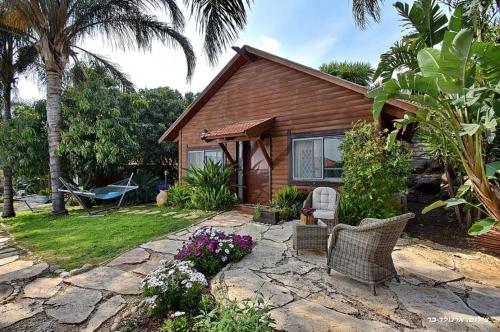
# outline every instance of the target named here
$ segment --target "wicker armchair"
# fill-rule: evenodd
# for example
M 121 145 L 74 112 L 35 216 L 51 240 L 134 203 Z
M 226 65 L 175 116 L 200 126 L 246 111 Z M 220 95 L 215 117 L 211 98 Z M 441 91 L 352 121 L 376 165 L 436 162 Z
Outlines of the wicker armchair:
M 327 270 L 329 274 L 331 269 L 346 275 L 358 281 L 366 283 L 370 285 L 374 295 L 376 295 L 375 286 L 388 280 L 394 277 L 399 281 L 393 262 L 391 254 L 397 241 L 409 219 L 414 218 L 414 213 L 407 213 L 402 215 L 386 219 L 377 219 L 367 218 L 361 221 L 360 225 L 356 227 L 344 224 L 340 224 L 333 228 L 328 241 L 327 264 Z
M 313 214 L 314 217 L 326 223 L 330 231 L 338 222 L 337 216 L 338 214 L 338 207 L 340 199 L 340 195 L 335 189 L 327 187 L 319 187 L 310 192 L 307 198 L 303 204 L 303 208 L 315 208 L 316 210 Z

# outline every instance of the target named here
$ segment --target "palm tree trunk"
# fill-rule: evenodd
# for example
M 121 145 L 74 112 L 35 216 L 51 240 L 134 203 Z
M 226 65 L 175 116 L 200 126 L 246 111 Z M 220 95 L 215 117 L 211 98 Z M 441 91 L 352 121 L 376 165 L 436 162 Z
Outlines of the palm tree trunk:
M 7 167 L 3 169 L 4 180 L 3 197 L 3 209 L 1 217 L 4 218 L 8 218 L 15 217 L 15 213 L 13 203 L 13 178 L 11 169 Z M 3 100 L 3 119 L 8 121 L 11 117 L 11 87 L 10 83 L 4 82 L 3 85 L 3 92 L 2 96 Z
M 46 71 L 47 79 L 47 102 L 46 106 L 48 129 L 49 157 L 50 174 L 52 198 L 52 214 L 56 215 L 66 213 L 64 198 L 63 194 L 59 192 L 60 184 L 59 179 L 62 175 L 60 158 L 56 155 L 56 151 L 61 141 L 61 133 L 60 135 L 62 121 L 61 108 L 62 82 L 62 73 L 55 71 Z

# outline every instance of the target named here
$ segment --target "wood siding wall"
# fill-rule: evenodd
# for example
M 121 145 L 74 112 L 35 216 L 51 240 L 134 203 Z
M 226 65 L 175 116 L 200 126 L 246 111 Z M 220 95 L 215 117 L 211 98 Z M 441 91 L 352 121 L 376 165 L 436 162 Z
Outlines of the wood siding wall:
M 289 183 L 289 135 L 317 132 L 342 131 L 350 128 L 353 122 L 360 120 L 373 121 L 371 110 L 372 101 L 358 93 L 261 58 L 240 68 L 180 131 L 178 140 L 180 147 L 180 172 L 182 177 L 187 161 L 186 152 L 188 148 L 207 145 L 200 138 L 201 129 L 215 128 L 240 121 L 272 117 L 276 117 L 275 126 L 271 133 L 271 156 L 273 163 L 272 176 L 272 194 Z M 236 143 L 229 143 L 227 147 L 232 156 L 236 157 Z M 312 187 L 316 184 L 305 184 L 306 187 Z

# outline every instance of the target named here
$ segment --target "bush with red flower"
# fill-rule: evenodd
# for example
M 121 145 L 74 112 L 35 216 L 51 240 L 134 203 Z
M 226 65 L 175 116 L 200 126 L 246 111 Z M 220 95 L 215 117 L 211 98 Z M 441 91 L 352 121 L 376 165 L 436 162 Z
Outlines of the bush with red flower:
M 214 275 L 230 262 L 238 261 L 247 254 L 252 251 L 253 242 L 251 236 L 243 236 L 236 234 L 226 234 L 222 231 L 209 227 L 202 227 L 196 231 L 178 252 L 174 259 L 185 261 L 191 261 L 196 270 L 209 277 Z

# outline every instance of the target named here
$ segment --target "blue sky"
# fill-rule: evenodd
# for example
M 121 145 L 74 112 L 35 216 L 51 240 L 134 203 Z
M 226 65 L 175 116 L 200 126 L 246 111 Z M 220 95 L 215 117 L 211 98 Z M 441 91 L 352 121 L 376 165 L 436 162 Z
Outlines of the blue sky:
M 335 60 L 368 61 L 375 67 L 381 53 L 385 52 L 401 35 L 401 24 L 391 1 L 386 1 L 383 8 L 381 24 L 372 23 L 364 32 L 355 26 L 351 12 L 351 0 L 254 0 L 248 19 L 248 24 L 235 44 L 239 46 L 247 44 L 306 65 L 316 68 L 323 63 Z M 129 75 L 137 88 L 167 86 L 183 91 L 201 91 L 234 54 L 233 50 L 229 49 L 221 55 L 219 64 L 215 67 L 209 66 L 202 54 L 202 41 L 193 22 L 188 22 L 184 33 L 191 41 L 198 57 L 198 65 L 190 83 L 185 80 L 186 67 L 182 52 L 157 44 L 153 45 L 152 53 L 113 50 L 106 41 L 98 38 L 84 41 L 83 46 L 92 51 L 105 56 L 120 66 L 122 70 Z M 17 99 L 28 100 L 42 98 L 46 92 L 29 79 L 23 77 L 18 84 Z

